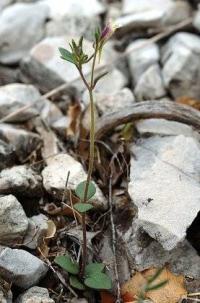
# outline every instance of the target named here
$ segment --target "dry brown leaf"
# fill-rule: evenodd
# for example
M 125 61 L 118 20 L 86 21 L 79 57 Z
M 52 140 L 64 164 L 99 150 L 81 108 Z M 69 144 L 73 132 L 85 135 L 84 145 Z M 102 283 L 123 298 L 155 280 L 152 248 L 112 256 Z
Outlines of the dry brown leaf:
M 50 240 L 55 236 L 56 232 L 56 227 L 55 223 L 51 220 L 49 220 L 47 221 L 48 227 L 47 232 L 44 238 L 43 237 L 43 241 L 39 248 L 39 250 L 42 254 L 43 256 L 47 257 L 49 253 L 49 247 L 48 245 Z
M 184 284 L 185 280 L 182 275 L 175 275 L 166 268 L 164 268 L 160 275 L 156 279 L 152 284 L 155 285 L 167 280 L 169 282 L 162 287 L 156 290 L 148 291 L 146 294 L 146 298 L 151 300 L 155 303 L 176 303 L 186 296 L 187 292 Z M 140 293 L 142 289 L 147 283 L 147 278 L 151 277 L 157 272 L 158 268 L 150 268 L 141 272 L 137 272 L 132 278 L 132 279 L 127 282 L 123 285 L 121 290 L 124 303 L 130 302 L 136 300 Z
M 81 107 L 79 103 L 74 104 L 76 105 L 70 105 L 67 114 L 68 118 L 69 116 L 70 121 L 69 125 L 67 129 L 67 136 L 73 136 L 71 137 L 77 136 L 78 133 L 79 135 L 80 123 L 81 111 Z
M 200 110 L 200 100 L 197 100 L 189 97 L 183 96 L 184 97 L 177 98 L 176 101 L 177 103 L 187 105 L 192 107 L 198 110 Z

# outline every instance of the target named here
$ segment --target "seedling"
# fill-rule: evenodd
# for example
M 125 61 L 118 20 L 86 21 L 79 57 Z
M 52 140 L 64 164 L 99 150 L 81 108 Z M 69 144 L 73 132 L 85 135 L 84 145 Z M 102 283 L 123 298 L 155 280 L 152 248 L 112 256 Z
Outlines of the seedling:
M 111 278 L 104 272 L 105 266 L 101 263 L 91 263 L 87 264 L 87 244 L 86 221 L 86 213 L 94 207 L 89 201 L 94 197 L 96 190 L 94 183 L 91 181 L 91 177 L 93 169 L 94 159 L 95 137 L 95 112 L 94 97 L 93 93 L 96 85 L 107 73 L 105 73 L 95 76 L 95 69 L 98 59 L 100 60 L 102 51 L 105 44 L 115 31 L 115 27 L 110 23 L 101 31 L 97 29 L 94 36 L 93 49 L 93 53 L 90 55 L 86 54 L 83 48 L 83 36 L 79 39 L 78 43 L 72 40 L 70 44 L 70 50 L 59 48 L 61 58 L 75 65 L 86 88 L 88 90 L 90 102 L 90 142 L 89 165 L 87 179 L 78 185 L 75 192 L 80 201 L 73 206 L 82 216 L 82 225 L 83 239 L 81 265 L 80 265 L 71 259 L 70 256 L 60 256 L 56 257 L 55 262 L 70 274 L 70 279 L 69 279 L 71 286 L 80 290 L 83 290 L 87 287 L 94 289 L 111 289 Z M 92 61 L 90 80 L 87 80 L 83 73 L 83 65 Z

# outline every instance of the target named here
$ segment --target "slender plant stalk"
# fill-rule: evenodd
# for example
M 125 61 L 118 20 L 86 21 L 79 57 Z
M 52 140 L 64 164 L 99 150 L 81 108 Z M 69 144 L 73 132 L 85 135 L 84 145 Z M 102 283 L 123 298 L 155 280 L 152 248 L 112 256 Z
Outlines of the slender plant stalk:
M 97 45 L 94 53 L 92 65 L 91 76 L 90 84 L 87 82 L 83 74 L 81 69 L 79 70 L 80 74 L 81 77 L 87 89 L 88 89 L 90 101 L 90 146 L 89 161 L 89 165 L 86 183 L 84 194 L 84 198 L 82 202 L 85 203 L 87 202 L 87 196 L 92 173 L 93 169 L 94 162 L 94 158 L 95 136 L 95 112 L 93 91 L 94 87 L 94 73 L 97 55 L 98 49 L 98 45 Z M 87 243 L 86 222 L 86 216 L 84 212 L 82 215 L 82 231 L 83 235 L 82 254 L 82 260 L 80 272 L 80 276 L 83 276 L 84 274 L 87 258 Z

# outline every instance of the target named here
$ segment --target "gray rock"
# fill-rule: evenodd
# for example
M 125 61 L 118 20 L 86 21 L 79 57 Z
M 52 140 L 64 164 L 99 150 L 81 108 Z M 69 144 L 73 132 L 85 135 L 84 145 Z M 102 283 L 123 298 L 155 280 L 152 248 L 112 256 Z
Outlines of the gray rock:
M 34 133 L 18 128 L 16 125 L 14 126 L 10 124 L 0 124 L 0 139 L 5 141 L 11 145 L 12 145 L 19 160 L 23 162 L 31 153 L 40 147 L 41 147 L 42 143 L 40 136 Z
M 103 114 L 107 114 L 105 113 L 116 111 L 121 109 L 127 106 L 131 106 L 135 101 L 134 95 L 133 94 L 131 90 L 127 88 L 123 88 L 122 90 L 109 94 L 102 93 L 100 92 L 96 92 L 95 95 L 94 99 L 96 104 L 98 108 L 101 112 Z M 83 98 L 83 102 L 85 106 L 89 106 L 89 95 L 87 91 L 85 91 L 82 98 Z
M 97 26 L 100 26 L 100 19 L 97 17 L 88 17 L 79 15 L 77 16 L 71 16 L 69 11 L 67 15 L 65 15 L 61 18 L 53 20 L 50 20 L 46 25 L 46 34 L 48 37 L 55 36 L 62 36 L 66 35 L 73 36 L 85 36 L 83 37 L 89 40 L 92 41 L 94 37 L 94 33 Z
M 136 97 L 138 101 L 158 99 L 166 95 L 166 93 L 162 76 L 160 68 L 158 64 L 154 64 L 149 67 L 142 75 L 137 83 L 137 84 L 134 91 Z
M 0 172 L 0 194 L 7 194 L 11 193 L 14 194 L 18 194 L 29 197 L 40 196 L 42 192 L 42 180 L 41 176 L 37 174 L 34 170 L 25 165 L 20 165 L 22 166 L 15 166 L 11 168 L 5 169 Z
M 168 251 L 164 250 L 162 246 L 156 241 L 149 237 L 142 229 L 138 227 L 138 223 L 134 219 L 132 227 L 122 234 L 125 243 L 126 241 L 127 248 L 134 261 L 134 266 L 136 270 L 141 271 L 153 266 L 156 267 L 161 267 L 167 264 L 170 269 L 175 273 L 193 277 L 195 278 L 199 278 L 200 272 L 200 268 L 198 265 L 200 262 L 200 258 L 195 250 L 189 243 L 187 240 L 185 240 L 172 250 Z
M 48 166 L 42 171 L 43 181 L 43 185 L 47 192 L 55 197 L 60 198 L 62 197 L 64 191 L 68 173 L 69 171 L 70 173 L 68 184 L 68 189 L 75 190 L 76 186 L 81 182 L 87 180 L 87 175 L 84 170 L 82 165 L 68 154 L 60 154 L 50 159 Z M 107 200 L 106 200 L 98 186 L 96 184 L 96 193 L 94 199 L 91 200 L 96 208 L 105 209 L 107 208 Z
M 0 87 L 0 118 L 3 118 L 8 115 L 14 112 L 27 105 L 34 105 L 29 108 L 23 111 L 23 114 L 17 114 L 6 121 L 11 122 L 22 122 L 26 121 L 35 116 L 40 114 L 42 118 L 46 120 L 50 124 L 54 122 L 61 117 L 62 117 L 62 113 L 60 111 L 53 103 L 46 99 L 41 99 L 41 96 L 39 92 L 35 87 L 31 85 L 27 85 L 19 83 L 15 83 Z
M 12 64 L 16 63 L 27 54 L 30 49 L 44 36 L 44 23 L 47 18 L 48 14 L 48 7 L 41 4 L 25 4 L 19 3 L 8 7 L 2 12 L 0 20 L 0 62 L 4 64 Z
M 172 136 L 183 135 L 187 137 L 194 137 L 198 139 L 199 139 L 199 133 L 195 132 L 191 126 L 187 125 L 179 122 L 166 120 L 164 119 L 148 119 L 144 120 L 140 120 L 135 123 L 136 128 L 138 132 L 142 135 L 149 135 L 149 134 L 153 135 Z
M 15 157 L 14 148 L 12 145 L 8 144 L 5 142 L 1 140 L 0 141 L 0 170 L 4 169 L 5 168 L 13 165 L 15 161 Z
M 70 117 L 68 116 L 63 116 L 52 124 L 52 128 L 60 135 L 63 137 L 66 137 L 66 131 L 70 124 Z
M 85 89 L 85 87 L 81 80 L 79 80 L 74 83 L 75 80 L 79 79 L 79 74 L 75 66 L 70 63 L 60 59 L 58 48 L 59 47 L 67 48 L 72 37 L 66 36 L 68 37 L 63 36 L 61 37 L 49 37 L 43 40 L 32 49 L 30 53 L 30 56 L 24 59 L 21 65 L 21 69 L 24 76 L 30 78 L 34 77 L 34 81 L 39 82 L 39 80 L 43 79 L 42 75 L 48 75 L 48 80 L 45 84 L 45 87 L 50 89 L 65 82 L 69 83 L 73 83 L 78 89 Z M 96 88 L 106 92 L 111 91 L 111 89 L 119 90 L 126 85 L 127 81 L 125 77 L 118 69 L 114 69 L 114 70 L 98 84 Z M 112 51 L 107 47 L 104 51 L 102 57 L 101 64 L 110 63 L 110 58 L 116 59 L 116 52 Z M 93 51 L 93 47 L 91 42 L 84 40 L 84 47 L 88 54 L 91 54 Z M 90 73 L 91 67 L 91 63 L 90 63 L 83 66 L 83 73 L 85 74 Z M 77 40 L 74 36 L 75 40 Z
M 194 98 L 198 100 L 200 97 L 200 90 L 199 86 L 200 78 L 200 64 L 198 59 L 200 52 L 200 38 L 196 35 L 188 33 L 176 33 L 163 48 L 162 53 L 162 61 L 164 65 L 163 70 L 163 76 L 164 82 L 166 86 L 170 91 L 173 97 L 176 98 L 184 96 Z
M 128 57 L 128 61 L 133 82 L 134 86 L 136 84 L 144 73 L 144 72 L 148 70 L 148 68 L 155 64 L 157 64 L 160 58 L 159 47 L 154 43 L 146 45 L 147 41 L 146 39 L 139 39 L 132 43 L 131 43 L 127 49 L 128 53 L 131 49 L 131 51 Z
M 39 215 L 31 217 L 29 220 L 29 222 L 28 229 L 24 238 L 23 245 L 31 249 L 36 249 L 38 246 L 39 248 L 42 243 L 43 245 L 43 240 L 46 235 L 48 228 L 48 222 L 47 224 L 48 219 L 45 215 L 41 214 L 39 214 Z
M 13 0 L 1 0 L 0 7 L 0 12 L 7 6 L 13 2 Z
M 200 30 L 200 7 L 197 11 L 193 21 L 193 25 L 199 32 Z
M 55 301 L 49 297 L 49 294 L 48 289 L 36 286 L 29 289 L 22 294 L 18 297 L 16 303 L 54 303 Z
M 24 250 L 18 249 L 5 248 L 0 254 L 0 266 L 1 276 L 6 280 L 10 282 L 19 287 L 27 289 L 37 284 L 40 279 L 44 277 L 48 270 L 47 265 L 38 258 Z
M 187 228 L 189 227 L 197 215 L 200 209 L 199 203 L 200 195 L 199 179 L 200 167 L 200 144 L 195 138 L 187 137 L 182 135 L 173 137 L 153 137 L 142 141 L 131 148 L 134 155 L 131 160 L 131 165 L 129 189 L 130 196 L 135 204 L 138 208 L 138 218 L 141 225 L 148 234 L 162 244 L 166 250 L 170 250 L 176 247 L 178 243 L 182 241 L 185 237 Z
M 120 24 L 123 31 L 127 31 L 135 29 L 135 28 L 160 27 L 164 25 L 172 25 L 177 23 L 187 18 L 191 15 L 191 10 L 189 4 L 185 1 L 179 1 L 167 0 L 164 2 L 161 0 L 155 0 L 151 1 L 151 3 L 147 0 L 142 0 L 138 3 L 134 1 L 128 0 L 123 0 L 123 16 L 119 17 L 116 22 Z M 179 11 L 179 14 L 176 12 Z
M 6 196 L 0 197 L 0 244 L 7 245 L 9 245 L 17 243 L 21 241 L 22 241 L 28 227 L 28 219 L 21 205 L 17 199 L 12 195 L 8 195 Z
M 84 2 L 80 0 L 68 0 L 67 2 L 64 0 L 41 0 L 42 5 L 43 3 L 49 7 L 50 13 L 49 17 L 52 19 L 58 19 L 70 13 L 71 16 L 85 16 L 89 17 L 94 16 L 101 14 L 105 12 L 105 7 L 97 0 L 85 0 Z

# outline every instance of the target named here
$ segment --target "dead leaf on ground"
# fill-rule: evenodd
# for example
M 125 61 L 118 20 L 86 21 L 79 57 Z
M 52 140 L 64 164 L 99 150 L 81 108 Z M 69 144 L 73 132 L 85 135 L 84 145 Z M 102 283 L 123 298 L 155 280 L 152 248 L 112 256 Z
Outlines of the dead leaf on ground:
M 68 118 L 69 116 L 70 121 L 69 125 L 66 131 L 67 131 L 67 136 L 76 137 L 78 133 L 79 135 L 80 126 L 81 108 L 80 104 L 78 103 L 75 104 L 70 106 L 67 113 Z
M 167 280 L 168 282 L 162 287 L 155 290 L 149 291 L 146 294 L 146 298 L 151 300 L 155 303 L 178 303 L 181 299 L 186 297 L 187 293 L 185 286 L 185 278 L 181 275 L 176 275 L 171 272 L 166 268 L 164 268 L 160 275 L 156 279 L 153 284 L 155 285 Z M 147 282 L 147 279 L 151 277 L 156 273 L 158 269 L 154 268 L 150 268 L 141 272 L 137 272 L 132 278 L 132 279 L 127 282 L 123 285 L 121 290 L 124 303 L 137 301 L 137 299 Z
M 49 220 L 47 221 L 48 227 L 45 237 L 43 239 L 42 243 L 39 248 L 39 252 L 40 250 L 43 256 L 47 257 L 49 253 L 49 249 L 50 249 L 48 245 L 51 239 L 55 236 L 56 232 L 56 228 L 57 230 L 55 223 L 51 220 Z
M 184 97 L 180 97 L 176 99 L 176 101 L 177 103 L 190 106 L 198 110 L 200 110 L 200 100 L 197 100 L 190 97 L 182 96 Z

